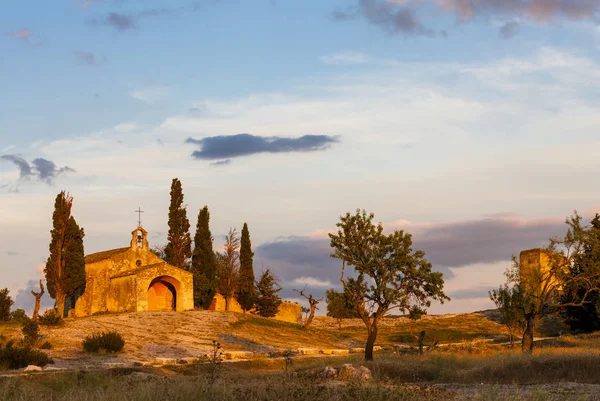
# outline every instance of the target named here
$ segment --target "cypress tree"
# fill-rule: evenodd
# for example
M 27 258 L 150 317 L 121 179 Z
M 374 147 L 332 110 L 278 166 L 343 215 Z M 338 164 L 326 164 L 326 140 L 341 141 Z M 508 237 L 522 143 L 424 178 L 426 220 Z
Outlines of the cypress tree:
M 9 290 L 6 288 L 0 290 L 0 321 L 7 321 L 11 319 L 11 308 L 14 303 L 12 299 L 9 294 Z
M 209 226 L 210 215 L 207 205 L 199 211 L 194 240 L 194 249 L 192 259 L 191 270 L 194 276 L 194 306 L 208 309 L 215 294 L 216 280 L 216 264 L 215 255 L 213 249 L 213 238 Z
M 55 202 L 55 209 L 53 215 L 53 228 L 51 232 L 51 241 L 49 247 L 50 255 L 44 269 L 48 292 L 53 299 L 55 299 L 59 315 L 64 318 L 65 297 L 73 295 L 75 291 L 85 284 L 85 267 L 83 241 L 84 233 L 71 215 L 71 211 L 73 200 L 72 196 L 62 191 L 57 196 Z
M 165 252 L 166 260 L 171 264 L 180 268 L 185 268 L 187 259 L 191 257 L 191 237 L 189 231 L 190 226 L 185 206 L 183 204 L 184 197 L 180 180 L 176 178 L 172 179 L 171 193 L 170 191 L 171 200 L 169 210 L 168 224 L 169 228 L 168 235 L 168 242 L 165 248 Z
M 273 317 L 277 314 L 279 306 L 282 302 L 281 298 L 276 294 L 283 289 L 277 284 L 275 277 L 271 274 L 270 270 L 266 270 L 262 275 L 259 281 L 256 285 L 258 296 L 256 300 L 256 307 L 259 315 L 265 317 Z
M 244 223 L 241 235 L 240 257 L 239 280 L 239 288 L 238 301 L 244 311 L 247 311 L 253 308 L 256 300 L 255 283 L 255 279 L 253 267 L 253 255 L 248 227 L 246 223 Z

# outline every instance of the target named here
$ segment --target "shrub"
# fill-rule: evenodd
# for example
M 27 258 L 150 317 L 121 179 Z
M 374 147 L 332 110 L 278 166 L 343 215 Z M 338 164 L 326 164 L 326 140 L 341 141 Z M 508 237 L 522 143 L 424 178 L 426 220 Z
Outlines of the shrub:
M 6 288 L 0 290 L 0 321 L 9 321 L 11 318 L 10 309 L 14 303 L 12 299 L 9 294 L 9 290 Z
M 97 333 L 86 337 L 82 344 L 83 347 L 86 352 L 95 353 L 113 353 L 121 351 L 125 344 L 125 342 L 120 334 L 115 331 L 110 331 L 108 332 Z
M 52 349 L 52 344 L 50 342 L 46 341 L 40 346 L 40 349 Z
M 28 317 L 23 309 L 19 308 L 11 312 L 11 320 L 17 321 L 18 322 L 22 322 L 28 319 Z
M 4 346 L 0 345 L 0 366 L 10 369 L 16 369 L 23 368 L 29 365 L 44 366 L 54 361 L 46 354 L 38 350 L 34 350 L 27 346 L 15 346 L 14 341 L 10 341 Z
M 39 317 L 39 323 L 43 325 L 50 326 L 55 326 L 59 325 L 63 323 L 63 320 L 56 309 L 49 309 L 45 311 L 43 315 Z
M 39 339 L 39 327 L 37 323 L 27 318 L 23 323 L 22 330 L 24 337 L 24 343 L 29 346 L 33 346 Z

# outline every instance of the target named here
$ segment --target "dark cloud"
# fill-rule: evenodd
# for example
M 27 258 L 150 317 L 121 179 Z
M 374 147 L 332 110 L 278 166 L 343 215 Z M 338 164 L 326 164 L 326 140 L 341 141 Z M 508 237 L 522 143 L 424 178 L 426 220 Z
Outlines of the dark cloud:
M 414 249 L 424 249 L 435 270 L 442 272 L 446 280 L 455 276 L 450 269 L 476 264 L 487 264 L 506 261 L 509 268 L 511 256 L 523 250 L 546 245 L 551 236 L 564 234 L 565 224 L 560 220 L 522 220 L 505 216 L 495 216 L 477 220 L 425 226 L 421 227 L 414 225 L 404 227 L 407 231 L 413 233 Z M 286 297 L 294 297 L 287 287 L 304 285 L 294 283 L 297 278 L 309 277 L 322 282 L 330 282 L 332 287 L 338 288 L 342 262 L 329 256 L 332 252 L 329 239 L 292 236 L 259 245 L 255 251 L 255 265 L 257 270 L 269 268 L 280 278 L 286 289 Z M 480 298 L 487 297 L 487 292 L 492 289 L 482 285 L 468 291 L 459 291 L 449 294 L 453 299 Z M 314 293 L 324 292 L 325 288 L 313 286 Z M 399 230 L 403 227 L 393 227 Z
M 501 37 L 510 38 L 516 34 L 519 27 L 518 23 L 511 20 L 520 18 L 536 22 L 545 22 L 562 19 L 573 20 L 586 20 L 597 21 L 600 13 L 600 0 L 451 0 L 358 0 L 357 6 L 333 10 L 332 18 L 341 22 L 359 17 L 363 17 L 370 23 L 383 29 L 388 32 L 412 35 L 438 36 L 435 31 L 423 26 L 418 16 L 418 11 L 425 5 L 436 7 L 456 16 L 457 21 L 464 23 L 478 17 L 494 17 L 508 20 L 500 30 Z M 445 37 L 445 31 L 441 31 L 439 36 Z
M 208 137 L 200 139 L 187 138 L 186 143 L 199 145 L 202 149 L 193 152 L 191 157 L 204 160 L 210 160 L 231 158 L 261 153 L 276 153 L 307 152 L 325 150 L 332 144 L 339 141 L 336 137 L 325 135 L 306 135 L 296 138 L 274 137 L 264 137 L 247 134 L 236 134 L 238 135 Z
M 464 290 L 460 290 L 452 292 L 452 290 L 446 294 L 453 300 L 461 300 L 479 298 L 489 298 L 489 292 L 493 289 L 498 287 L 489 288 L 483 286 L 475 288 Z
M 434 31 L 430 29 L 425 28 L 418 19 L 411 8 L 403 6 L 399 7 L 392 4 L 384 0 L 359 0 L 360 10 L 363 17 L 370 23 L 378 26 L 391 33 L 400 33 L 408 35 L 417 35 L 434 36 Z
M 106 17 L 103 24 L 109 26 L 119 31 L 126 31 L 134 29 L 136 25 L 134 17 L 132 16 L 121 14 L 114 12 L 110 12 Z
M 491 263 L 509 260 L 513 254 L 518 254 L 521 250 L 543 246 L 547 245 L 550 237 L 565 233 L 565 224 L 560 220 L 524 220 L 499 216 L 470 221 L 442 224 L 415 230 L 413 234 L 413 239 L 416 246 L 426 251 L 428 259 L 436 266 L 442 266 L 446 268 L 464 266 L 479 263 Z M 410 227 L 404 227 L 410 232 Z
M 227 159 L 223 160 L 220 160 L 209 164 L 212 166 L 222 166 L 229 165 L 231 163 L 231 159 Z
M 30 280 L 24 289 L 19 290 L 17 294 L 14 299 L 13 309 L 24 309 L 30 317 L 31 316 L 35 302 L 35 298 L 31 293 L 32 290 L 36 292 L 40 292 L 39 281 L 34 280 Z M 40 304 L 40 313 L 43 313 L 46 309 L 53 308 L 54 304 L 54 300 L 50 297 L 47 292 L 42 296 Z
M 92 53 L 83 51 L 76 51 L 75 50 L 74 55 L 77 61 L 83 64 L 91 66 L 100 65 L 105 63 L 106 61 L 106 57 L 98 58 Z
M 31 164 L 21 157 L 17 155 L 0 155 L 0 160 L 5 160 L 11 162 L 18 167 L 20 176 L 19 175 L 19 180 L 26 180 L 31 178 L 35 178 L 50 185 L 52 184 L 55 178 L 64 173 L 71 172 L 75 172 L 75 170 L 67 166 L 58 168 L 54 162 L 43 158 L 37 158 L 32 161 Z
M 148 18 L 155 17 L 159 17 L 165 15 L 174 15 L 187 10 L 194 11 L 198 8 L 198 4 L 196 2 L 190 6 L 183 6 L 175 8 L 146 9 L 136 12 L 127 14 L 116 12 L 111 12 L 100 18 L 93 18 L 88 20 L 88 24 L 94 26 L 108 26 L 120 32 L 126 32 L 134 30 L 138 28 L 141 21 Z
M 518 33 L 520 26 L 519 22 L 511 21 L 506 23 L 499 29 L 500 36 L 504 39 L 510 39 Z

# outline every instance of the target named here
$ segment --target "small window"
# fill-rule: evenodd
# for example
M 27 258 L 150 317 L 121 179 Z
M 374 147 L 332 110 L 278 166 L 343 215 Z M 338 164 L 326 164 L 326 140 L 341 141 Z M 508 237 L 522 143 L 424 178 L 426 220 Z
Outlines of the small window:
M 138 259 L 136 262 L 136 266 L 140 267 L 142 265 L 142 261 Z

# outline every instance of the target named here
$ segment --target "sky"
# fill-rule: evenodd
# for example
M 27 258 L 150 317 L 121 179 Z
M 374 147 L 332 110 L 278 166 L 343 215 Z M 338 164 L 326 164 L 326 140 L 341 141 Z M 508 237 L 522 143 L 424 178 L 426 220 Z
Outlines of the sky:
M 487 292 L 505 282 L 503 273 L 520 250 L 546 245 L 550 237 L 565 232 L 564 218 L 576 210 L 588 218 L 600 211 L 598 150 L 600 146 L 600 0 L 176 0 L 23 0 L 4 4 L 0 16 L 0 287 L 8 287 L 18 306 L 30 310 L 34 299 L 29 293 L 41 277 L 48 250 L 54 197 L 63 189 L 74 195 L 73 215 L 85 230 L 85 253 L 127 246 L 141 206 L 151 245 L 165 244 L 171 179 L 181 179 L 193 235 L 198 210 L 208 204 L 216 250 L 221 249 L 228 229 L 249 223 L 256 275 L 268 268 L 278 276 L 285 299 L 304 301 L 291 290 L 305 288 L 318 298 L 329 288 L 339 288 L 340 261 L 330 258 L 329 236 L 342 214 L 361 208 L 373 213 L 387 231 L 405 229 L 445 279 L 445 289 L 452 301 L 431 306 L 430 313 L 457 313 L 493 308 Z

